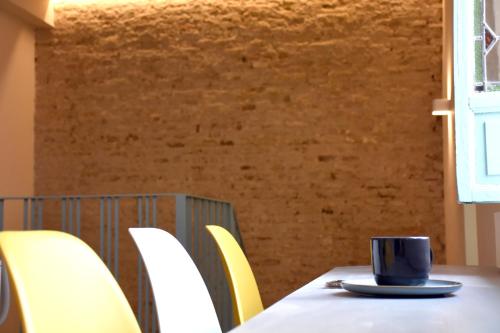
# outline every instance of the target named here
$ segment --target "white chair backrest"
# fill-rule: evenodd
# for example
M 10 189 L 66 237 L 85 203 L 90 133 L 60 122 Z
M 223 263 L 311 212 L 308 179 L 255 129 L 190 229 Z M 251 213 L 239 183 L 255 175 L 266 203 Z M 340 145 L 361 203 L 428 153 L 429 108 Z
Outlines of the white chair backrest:
M 141 255 L 147 271 L 151 285 L 158 316 L 159 327 L 161 333 L 222 333 L 217 317 L 214 306 L 202 277 L 188 253 L 175 237 L 163 230 L 155 228 L 130 228 L 129 231 Z

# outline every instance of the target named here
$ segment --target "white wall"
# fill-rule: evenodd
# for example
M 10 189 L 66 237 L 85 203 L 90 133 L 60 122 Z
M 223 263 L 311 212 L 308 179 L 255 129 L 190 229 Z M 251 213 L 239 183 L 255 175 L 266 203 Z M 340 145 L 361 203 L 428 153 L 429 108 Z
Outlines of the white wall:
M 32 194 L 34 186 L 34 122 L 35 100 L 34 41 L 34 32 L 31 27 L 17 19 L 0 11 L 0 195 L 11 195 Z
M 34 32 L 32 27 L 13 16 L 0 10 L 0 195 L 20 195 L 33 194 L 34 184 L 34 115 L 35 107 Z M 6 228 L 18 228 L 20 224 L 20 206 L 16 207 L 11 205 L 6 207 Z M 7 323 L 0 328 L 0 332 L 17 332 L 17 316 L 13 312 Z
M 444 183 L 444 210 L 445 230 L 446 260 L 447 264 L 460 265 L 465 264 L 465 250 L 464 209 L 463 205 L 458 204 L 456 173 L 454 119 L 452 114 L 442 117 L 443 141 L 443 161 Z M 453 100 L 453 0 L 443 0 L 443 33 L 442 94 L 441 98 Z

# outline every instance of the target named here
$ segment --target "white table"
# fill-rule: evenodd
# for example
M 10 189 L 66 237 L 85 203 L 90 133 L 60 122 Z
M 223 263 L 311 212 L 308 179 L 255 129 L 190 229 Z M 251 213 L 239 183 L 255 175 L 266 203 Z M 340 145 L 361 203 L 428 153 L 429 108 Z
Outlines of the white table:
M 463 287 L 453 295 L 435 298 L 384 298 L 359 296 L 340 289 L 328 289 L 324 287 L 327 281 L 342 279 L 360 279 L 372 277 L 371 268 L 363 265 L 363 267 L 343 267 L 334 269 L 287 296 L 244 324 L 231 331 L 233 333 L 255 333 L 262 332 L 271 333 L 288 332 L 312 333 L 333 332 L 345 333 L 356 332 L 385 333 L 410 332 L 427 333 L 432 332 L 449 333 L 500 333 L 500 270 L 496 268 L 489 268 L 446 266 L 434 266 L 431 278 L 463 282 Z

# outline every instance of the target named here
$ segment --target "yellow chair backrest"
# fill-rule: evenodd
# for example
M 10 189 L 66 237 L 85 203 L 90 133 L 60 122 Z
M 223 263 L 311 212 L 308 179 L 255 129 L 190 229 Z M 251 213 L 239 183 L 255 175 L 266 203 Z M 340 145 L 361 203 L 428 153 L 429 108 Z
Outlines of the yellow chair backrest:
M 0 231 L 0 255 L 7 266 L 11 286 L 17 298 L 22 318 L 23 332 L 29 333 L 141 333 L 140 329 L 130 306 L 118 284 L 108 269 L 92 249 L 82 241 L 72 235 L 55 231 Z
M 225 229 L 219 226 L 211 225 L 207 225 L 207 229 L 214 239 L 217 245 L 219 253 L 221 257 L 230 287 L 234 311 L 234 318 L 237 324 L 241 324 L 248 320 L 263 310 L 263 306 L 257 284 L 249 263 L 244 253 L 238 243 L 230 233 Z

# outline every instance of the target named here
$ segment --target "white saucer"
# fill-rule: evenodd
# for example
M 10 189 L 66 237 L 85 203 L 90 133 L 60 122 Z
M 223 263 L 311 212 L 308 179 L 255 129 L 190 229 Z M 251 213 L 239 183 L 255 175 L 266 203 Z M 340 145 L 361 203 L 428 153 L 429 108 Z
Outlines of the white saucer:
M 341 282 L 342 288 L 351 292 L 368 295 L 379 295 L 402 296 L 434 296 L 443 295 L 455 292 L 462 287 L 462 283 L 453 281 L 435 280 L 428 280 L 425 285 L 419 286 L 383 286 L 377 285 L 373 279 L 364 279 L 362 280 L 346 280 Z

